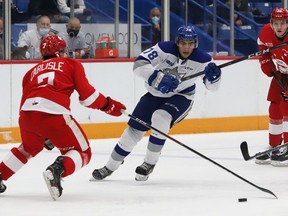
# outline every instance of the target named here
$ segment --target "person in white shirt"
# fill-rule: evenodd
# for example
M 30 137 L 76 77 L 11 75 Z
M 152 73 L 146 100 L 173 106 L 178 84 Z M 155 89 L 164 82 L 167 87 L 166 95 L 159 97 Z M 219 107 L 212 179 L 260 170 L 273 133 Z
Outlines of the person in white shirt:
M 41 16 L 37 19 L 36 28 L 34 29 L 25 31 L 20 35 L 17 46 L 20 47 L 26 47 L 27 51 L 25 57 L 28 59 L 41 59 L 40 46 L 41 40 L 46 36 L 50 35 L 54 35 L 54 34 L 51 30 L 50 18 L 47 16 Z
M 74 0 L 74 15 L 80 19 L 82 23 L 83 22 L 91 22 L 92 20 L 92 12 L 91 10 L 86 8 L 84 1 L 85 0 Z M 61 13 L 66 15 L 69 16 L 70 16 L 71 9 L 72 5 L 70 5 L 70 1 L 68 0 L 57 0 L 58 8 Z

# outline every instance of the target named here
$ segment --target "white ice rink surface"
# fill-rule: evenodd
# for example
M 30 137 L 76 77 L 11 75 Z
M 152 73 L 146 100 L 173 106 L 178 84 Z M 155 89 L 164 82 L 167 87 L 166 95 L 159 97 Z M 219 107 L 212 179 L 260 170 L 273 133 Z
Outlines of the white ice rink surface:
M 167 140 L 159 161 L 147 182 L 135 182 L 134 177 L 135 168 L 142 163 L 147 141 L 147 136 L 137 145 L 118 170 L 105 180 L 94 182 L 89 181 L 93 169 L 104 166 L 117 140 L 118 139 L 91 140 L 93 155 L 91 163 L 73 175 L 65 178 L 62 184 L 64 190 L 59 200 L 52 201 L 41 173 L 59 156 L 56 150 L 49 152 L 45 150 L 33 159 L 15 175 L 6 182 L 7 188 L 6 192 L 0 195 L 0 216 L 90 216 L 94 215 L 103 216 L 145 216 L 149 215 L 162 216 L 232 216 L 287 216 L 288 190 L 288 168 L 279 168 L 268 165 L 260 166 L 251 161 L 244 161 L 239 148 L 241 142 L 247 140 L 251 156 L 266 149 L 267 131 L 252 131 L 246 132 L 182 135 L 171 135 L 176 139 L 217 162 L 251 182 L 261 187 L 269 189 L 277 195 L 278 199 L 256 188 L 172 141 Z M 0 145 L 0 160 L 2 160 L 8 151 L 13 145 Z M 248 198 L 247 202 L 239 203 L 237 198 Z

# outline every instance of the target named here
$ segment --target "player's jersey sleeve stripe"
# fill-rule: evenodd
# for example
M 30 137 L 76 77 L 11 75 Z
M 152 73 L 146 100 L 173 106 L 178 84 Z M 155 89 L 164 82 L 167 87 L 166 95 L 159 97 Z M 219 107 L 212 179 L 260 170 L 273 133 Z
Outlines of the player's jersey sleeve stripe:
M 89 97 L 82 101 L 80 101 L 80 104 L 87 107 L 91 105 L 94 101 L 97 101 L 95 100 L 99 97 L 100 93 L 97 91 L 94 92 L 94 93 L 89 96 Z

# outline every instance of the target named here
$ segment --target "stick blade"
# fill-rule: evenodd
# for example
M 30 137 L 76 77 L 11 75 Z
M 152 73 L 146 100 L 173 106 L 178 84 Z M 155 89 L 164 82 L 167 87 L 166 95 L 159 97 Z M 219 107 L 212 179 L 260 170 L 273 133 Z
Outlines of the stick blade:
M 245 161 L 252 159 L 249 154 L 248 147 L 248 145 L 246 141 L 243 141 L 240 145 L 241 152 L 243 157 Z
M 260 190 L 264 192 L 268 193 L 275 197 L 277 200 L 278 198 L 272 191 L 265 188 L 259 187 Z

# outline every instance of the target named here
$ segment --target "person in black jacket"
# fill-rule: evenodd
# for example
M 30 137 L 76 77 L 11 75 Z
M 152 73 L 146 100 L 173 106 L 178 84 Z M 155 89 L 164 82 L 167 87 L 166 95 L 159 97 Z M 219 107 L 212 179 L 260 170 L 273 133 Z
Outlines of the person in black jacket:
M 36 21 L 39 16 L 44 15 L 48 16 L 50 19 L 52 23 L 65 23 L 68 21 L 69 17 L 65 15 L 61 14 L 61 13 L 57 6 L 57 0 L 30 0 L 28 7 L 28 11 L 31 16 L 32 16 L 32 21 L 34 20 Z

